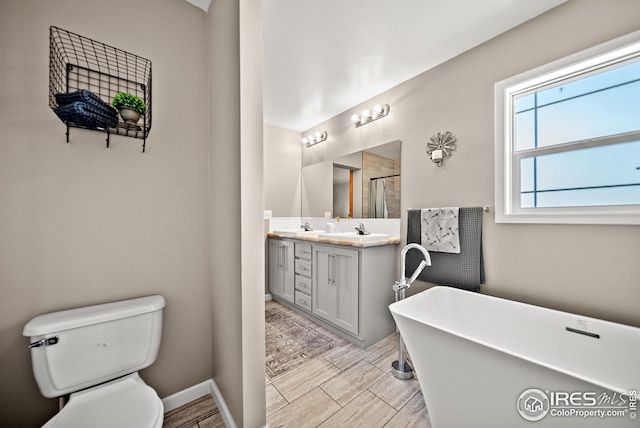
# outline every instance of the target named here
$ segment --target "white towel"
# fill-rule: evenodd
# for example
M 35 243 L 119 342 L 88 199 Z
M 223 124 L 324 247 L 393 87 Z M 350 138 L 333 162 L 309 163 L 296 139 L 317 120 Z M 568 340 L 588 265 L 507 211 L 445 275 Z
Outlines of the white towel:
M 459 230 L 458 225 L 459 207 L 446 207 L 444 208 L 430 208 L 421 210 L 421 245 L 429 251 L 431 251 L 460 254 L 460 249 Z

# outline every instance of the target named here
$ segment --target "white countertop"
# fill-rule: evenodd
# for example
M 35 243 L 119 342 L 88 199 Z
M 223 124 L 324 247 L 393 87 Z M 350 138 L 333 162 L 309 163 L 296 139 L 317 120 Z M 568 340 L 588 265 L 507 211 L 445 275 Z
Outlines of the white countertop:
M 400 244 L 401 240 L 398 238 L 391 237 L 378 239 L 370 239 L 361 241 L 350 239 L 343 239 L 327 236 L 323 236 L 323 234 L 313 235 L 296 235 L 287 233 L 280 234 L 273 232 L 271 232 L 266 235 L 270 238 L 291 239 L 312 242 L 326 244 L 338 245 L 364 248 L 388 245 L 395 245 Z

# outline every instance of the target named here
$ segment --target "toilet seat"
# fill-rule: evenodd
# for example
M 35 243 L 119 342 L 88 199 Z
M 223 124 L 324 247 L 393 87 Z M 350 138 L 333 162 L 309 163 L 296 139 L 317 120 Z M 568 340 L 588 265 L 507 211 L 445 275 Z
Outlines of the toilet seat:
M 163 404 L 156 392 L 143 381 L 136 372 L 110 382 L 85 390 L 71 394 L 69 402 L 63 407 L 61 411 L 46 423 L 42 428 L 111 428 L 115 427 L 128 428 L 161 428 L 163 421 Z

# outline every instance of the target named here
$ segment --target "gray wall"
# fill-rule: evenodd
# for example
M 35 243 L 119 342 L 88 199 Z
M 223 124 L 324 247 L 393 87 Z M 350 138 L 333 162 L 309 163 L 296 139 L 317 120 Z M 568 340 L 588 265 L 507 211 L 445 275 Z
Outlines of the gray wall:
M 264 381 L 260 349 L 262 329 L 263 265 L 252 260 L 262 260 L 262 133 L 260 4 L 238 3 L 246 9 L 240 20 L 236 0 L 214 1 L 208 14 L 182 0 L 115 0 L 111 2 L 4 0 L 0 4 L 0 308 L 0 426 L 38 427 L 57 411 L 57 400 L 42 398 L 33 379 L 27 339 L 20 334 L 25 323 L 38 314 L 78 306 L 160 293 L 167 299 L 161 349 L 157 362 L 141 374 L 162 398 L 214 376 L 239 426 L 264 426 Z M 69 144 L 65 144 L 65 127 L 48 107 L 49 25 L 54 25 L 150 59 L 153 65 L 153 124 L 147 143 L 147 153 L 141 154 L 141 140 L 112 135 L 109 150 L 103 133 L 72 129 Z M 209 99 L 213 108 L 221 108 L 228 114 L 224 123 L 215 123 L 218 131 L 209 132 Z M 228 80 L 206 70 L 209 64 L 232 62 Z M 209 178 L 210 152 L 213 171 L 218 155 L 226 162 L 225 169 Z M 208 54 L 218 35 L 227 47 Z M 243 179 L 243 191 L 257 202 L 242 200 L 239 188 Z M 252 66 L 241 77 L 240 59 Z M 258 350 L 246 357 L 247 340 Z M 220 193 L 209 189 L 222 183 L 225 189 Z M 240 210 L 245 224 L 240 235 Z
M 333 161 L 329 160 L 305 167 L 302 171 L 302 195 L 313 195 L 313 197 L 303 197 L 302 202 L 301 217 L 324 217 L 324 212 L 333 212 Z
M 300 133 L 265 123 L 264 128 L 264 210 L 272 210 L 273 217 L 283 217 L 300 216 L 301 208 L 301 175 L 300 162 L 302 145 Z M 292 165 L 298 166 L 292 169 Z
M 636 30 L 640 29 L 640 2 L 633 0 L 617 0 L 610 2 L 595 0 L 572 0 L 534 19 L 394 88 L 315 127 L 327 131 L 332 139 L 302 152 L 303 166 L 397 139 L 402 139 L 402 236 L 406 236 L 406 209 L 437 206 L 461 206 L 494 205 L 494 84 L 498 81 Z M 485 215 L 483 236 L 487 283 L 483 286 L 484 293 L 629 324 L 640 327 L 640 288 L 637 283 L 640 276 L 640 226 L 494 224 L 491 212 Z M 440 131 L 451 131 L 458 140 L 457 149 L 441 169 L 432 164 L 425 151 L 429 137 Z M 386 118 L 360 128 L 349 127 L 350 116 L 375 103 L 389 103 L 392 112 Z M 410 292 L 417 292 L 429 285 L 417 283 Z M 427 51 L 415 55 L 428 55 Z
M 212 287 L 211 309 L 213 344 L 213 377 L 239 426 L 252 427 L 266 426 L 264 374 L 264 265 L 263 178 L 262 42 L 262 3 L 251 0 L 224 0 L 213 2 L 209 11 L 210 83 L 210 225 L 210 272 Z

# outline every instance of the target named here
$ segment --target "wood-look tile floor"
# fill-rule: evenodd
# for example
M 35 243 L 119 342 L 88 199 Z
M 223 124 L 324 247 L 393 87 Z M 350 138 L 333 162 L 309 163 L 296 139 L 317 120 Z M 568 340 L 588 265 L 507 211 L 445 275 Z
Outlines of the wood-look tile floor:
M 431 428 L 429 418 L 423 397 L 417 380 L 402 381 L 393 377 L 390 370 L 392 362 L 397 359 L 397 335 L 394 333 L 365 350 L 345 341 L 342 346 L 334 348 L 290 371 L 274 378 L 265 375 L 267 420 L 269 428 L 341 428 L 374 427 L 397 428 L 402 427 Z M 210 396 L 206 396 L 165 414 L 164 428 L 214 428 L 225 427 L 221 416 Z M 311 321 L 275 302 L 269 301 L 265 306 L 278 305 L 304 324 Z
M 362 349 L 348 342 L 308 361 L 297 368 L 272 379 L 266 376 L 266 392 L 267 420 L 269 428 L 298 428 L 383 427 L 387 428 L 406 427 L 430 428 L 429 418 L 423 397 L 417 380 L 401 381 L 391 375 L 391 363 L 397 359 L 397 334 L 393 333 L 367 349 Z M 301 323 L 309 323 L 309 319 L 289 310 L 292 316 L 298 318 Z M 276 305 L 288 309 L 276 302 L 268 301 L 265 306 Z
M 164 414 L 163 428 L 224 428 L 225 425 L 213 398 L 208 394 L 180 407 L 168 412 Z

